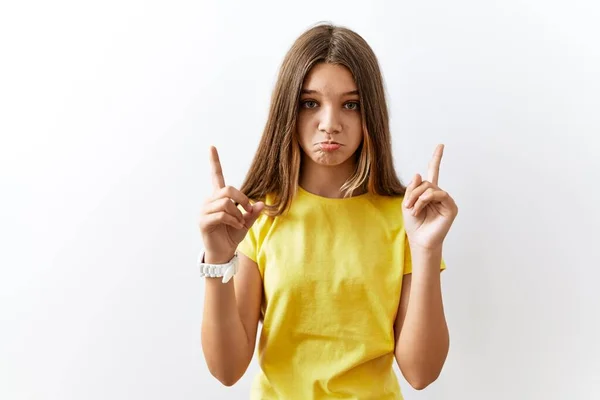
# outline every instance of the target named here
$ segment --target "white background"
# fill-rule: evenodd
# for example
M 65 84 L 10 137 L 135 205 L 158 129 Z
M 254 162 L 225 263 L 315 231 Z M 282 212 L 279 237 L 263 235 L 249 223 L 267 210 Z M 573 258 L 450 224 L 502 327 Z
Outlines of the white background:
M 201 202 L 210 192 L 208 145 L 218 146 L 228 184 L 240 185 L 260 137 L 279 64 L 295 38 L 317 21 L 326 20 L 353 28 L 369 42 L 380 59 L 388 94 L 396 165 L 404 183 L 416 172 L 424 173 L 436 143 L 447 144 L 439 182 L 456 200 L 461 210 L 444 246 L 448 270 L 442 275 L 445 305 L 451 332 L 451 351 L 441 377 L 423 392 L 414 391 L 401 379 L 406 399 L 600 399 L 599 296 L 594 292 L 600 278 L 598 257 L 600 117 L 600 5 L 591 1 L 466 1 L 372 2 L 360 1 L 248 2 L 144 1 L 107 1 L 4 2 L 0 8 L 0 244 L 0 398 L 9 400 L 50 399 L 244 399 L 257 368 L 255 360 L 241 382 L 225 389 L 207 371 L 199 340 L 204 286 L 194 262 L 201 245 L 197 224 Z

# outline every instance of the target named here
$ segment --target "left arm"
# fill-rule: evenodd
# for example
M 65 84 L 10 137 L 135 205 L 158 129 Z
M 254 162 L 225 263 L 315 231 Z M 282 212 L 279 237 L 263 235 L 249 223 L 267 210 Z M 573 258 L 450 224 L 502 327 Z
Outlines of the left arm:
M 420 390 L 426 387 L 437 379 L 445 362 L 449 348 L 449 335 L 443 308 L 440 273 L 443 242 L 458 212 L 458 208 L 450 195 L 438 187 L 439 169 L 444 147 L 438 144 L 429 165 L 428 180 L 424 181 L 418 173 L 407 187 L 402 207 L 403 221 L 410 247 L 412 262 L 412 273 L 404 276 L 399 307 L 394 327 L 395 331 L 395 357 L 403 375 L 414 388 Z
M 404 276 L 399 307 L 395 323 L 395 357 L 403 375 L 413 388 L 420 390 L 426 387 L 437 379 L 445 362 L 449 348 L 449 335 L 442 302 L 440 269 L 442 254 L 441 249 L 435 251 L 411 249 L 413 264 L 413 272 Z

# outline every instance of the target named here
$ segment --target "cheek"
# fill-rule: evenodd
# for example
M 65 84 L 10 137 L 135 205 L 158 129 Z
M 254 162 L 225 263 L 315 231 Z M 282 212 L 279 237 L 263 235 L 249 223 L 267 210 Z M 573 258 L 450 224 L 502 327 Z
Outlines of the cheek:
M 362 143 L 363 139 L 363 135 L 362 120 L 360 116 L 357 117 L 357 118 L 353 120 L 349 126 L 349 129 L 352 143 L 357 147 Z
M 297 120 L 296 128 L 300 142 L 305 142 L 310 141 L 312 136 L 314 132 L 314 129 L 311 124 L 311 120 L 305 116 L 299 116 Z

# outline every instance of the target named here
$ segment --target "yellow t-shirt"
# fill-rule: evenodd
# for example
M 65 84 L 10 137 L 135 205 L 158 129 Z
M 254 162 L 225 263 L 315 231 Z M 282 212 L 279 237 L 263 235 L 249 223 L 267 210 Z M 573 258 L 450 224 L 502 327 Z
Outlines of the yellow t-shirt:
M 403 275 L 412 272 L 409 247 L 404 228 L 401 205 L 402 197 L 387 197 L 369 193 L 345 199 L 331 199 L 315 195 L 300 188 L 287 214 L 276 217 L 260 216 L 237 249 L 256 262 L 263 280 L 264 290 L 262 309 L 263 323 L 258 352 L 260 371 L 253 382 L 251 398 L 256 400 L 283 399 L 287 400 L 348 399 L 402 399 L 401 391 L 393 369 L 395 340 L 394 323 L 399 304 Z

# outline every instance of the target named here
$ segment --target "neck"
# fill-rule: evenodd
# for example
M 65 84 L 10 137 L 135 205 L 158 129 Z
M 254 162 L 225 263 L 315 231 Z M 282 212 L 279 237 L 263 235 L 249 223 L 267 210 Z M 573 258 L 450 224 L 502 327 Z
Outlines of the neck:
M 314 162 L 307 157 L 303 157 L 301 164 L 299 184 L 303 189 L 309 192 L 323 197 L 332 198 L 340 198 L 344 197 L 344 193 L 340 189 L 343 184 L 351 177 L 354 172 L 356 167 L 354 162 L 351 158 L 341 165 L 331 166 L 321 165 Z M 363 194 L 362 192 L 356 191 L 353 195 Z

